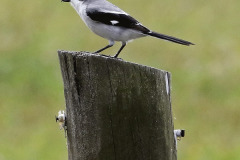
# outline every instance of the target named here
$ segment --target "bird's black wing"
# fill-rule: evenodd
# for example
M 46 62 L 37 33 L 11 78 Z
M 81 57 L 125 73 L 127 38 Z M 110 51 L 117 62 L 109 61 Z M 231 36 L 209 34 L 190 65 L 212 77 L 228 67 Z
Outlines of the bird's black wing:
M 107 12 L 100 11 L 95 9 L 91 9 L 86 12 L 88 17 L 89 17 L 94 21 L 108 25 L 117 26 L 122 27 L 139 31 L 143 33 L 147 33 L 151 31 L 145 27 L 138 22 L 137 20 L 132 17 L 128 15 L 123 13 Z

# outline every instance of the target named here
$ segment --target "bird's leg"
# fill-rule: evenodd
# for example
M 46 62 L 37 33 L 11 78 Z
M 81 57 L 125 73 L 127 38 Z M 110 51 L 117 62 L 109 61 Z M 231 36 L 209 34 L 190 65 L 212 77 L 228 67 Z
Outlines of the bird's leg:
M 125 46 L 126 46 L 126 42 L 122 42 L 122 46 L 121 47 L 117 53 L 114 57 L 115 58 L 117 58 L 120 53 Z
M 114 45 L 114 41 L 111 41 L 110 39 L 109 43 L 110 44 L 101 49 L 93 53 L 99 53 L 108 48 L 112 47 Z

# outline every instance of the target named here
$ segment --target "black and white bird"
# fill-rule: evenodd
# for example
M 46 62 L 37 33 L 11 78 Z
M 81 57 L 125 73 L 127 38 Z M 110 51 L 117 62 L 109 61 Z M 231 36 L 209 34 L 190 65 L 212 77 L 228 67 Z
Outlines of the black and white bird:
M 193 44 L 193 43 L 177 38 L 152 31 L 145 27 L 139 22 L 128 14 L 116 6 L 109 2 L 105 0 L 61 0 L 64 2 L 70 2 L 73 7 L 80 16 L 86 25 L 96 34 L 108 40 L 109 40 L 109 44 L 103 48 L 94 53 L 99 53 L 108 48 L 113 46 L 116 40 L 122 42 L 122 45 L 115 56 L 116 59 L 122 50 L 126 45 L 128 41 L 138 38 L 147 36 L 151 36 L 165 40 L 188 46 Z

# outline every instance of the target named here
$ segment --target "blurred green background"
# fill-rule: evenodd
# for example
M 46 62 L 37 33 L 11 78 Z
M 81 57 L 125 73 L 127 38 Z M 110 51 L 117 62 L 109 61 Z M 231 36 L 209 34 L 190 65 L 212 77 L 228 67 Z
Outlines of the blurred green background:
M 149 37 L 136 40 L 128 45 L 119 56 L 125 60 L 166 70 L 172 73 L 172 103 L 175 128 L 186 129 L 186 136 L 178 144 L 178 160 L 219 160 L 240 159 L 240 122 L 239 118 L 240 88 L 239 82 L 240 64 L 240 39 L 239 0 L 200 0 L 196 1 L 188 0 L 151 0 L 147 1 L 131 0 L 111 0 L 111 2 L 119 6 L 142 23 L 153 30 L 188 40 L 198 45 L 187 47 Z M 108 41 L 96 36 L 88 30 L 73 9 L 68 3 L 62 3 L 58 0 L 52 1 L 43 0 L 39 1 L 21 0 L 22 1 L 2 0 L 0 7 L 0 109 L 0 160 L 67 160 L 66 140 L 63 133 L 55 122 L 54 115 L 61 109 L 65 108 L 63 85 L 57 54 L 57 50 L 61 49 L 68 50 L 80 50 L 95 51 L 106 45 Z M 117 44 L 103 53 L 114 55 L 121 45 Z

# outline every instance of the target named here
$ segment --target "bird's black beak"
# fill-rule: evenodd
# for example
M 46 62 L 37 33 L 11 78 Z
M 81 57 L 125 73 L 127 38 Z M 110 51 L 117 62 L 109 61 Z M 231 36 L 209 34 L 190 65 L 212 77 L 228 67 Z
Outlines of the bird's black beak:
M 72 0 L 61 0 L 61 2 L 70 2 Z

